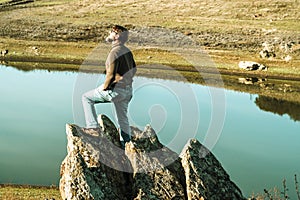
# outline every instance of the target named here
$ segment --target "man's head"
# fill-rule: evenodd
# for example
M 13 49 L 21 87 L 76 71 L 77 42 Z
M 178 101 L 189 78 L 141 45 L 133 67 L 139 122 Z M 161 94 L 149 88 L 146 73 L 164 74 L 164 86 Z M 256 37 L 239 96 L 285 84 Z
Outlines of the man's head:
M 114 25 L 111 30 L 109 35 L 106 39 L 107 42 L 115 42 L 120 41 L 118 42 L 125 43 L 128 39 L 128 35 L 129 35 L 128 31 L 125 27 L 118 25 Z

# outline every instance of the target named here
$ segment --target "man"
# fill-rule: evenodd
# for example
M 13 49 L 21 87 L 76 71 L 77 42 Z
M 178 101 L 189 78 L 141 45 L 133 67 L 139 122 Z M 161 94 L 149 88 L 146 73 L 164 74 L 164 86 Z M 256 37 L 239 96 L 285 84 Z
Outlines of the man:
M 109 35 L 105 40 L 112 43 L 112 48 L 107 58 L 106 63 L 106 73 L 105 80 L 103 84 L 97 88 L 86 93 L 82 97 L 82 101 L 85 115 L 85 119 L 87 128 L 98 129 L 99 125 L 97 121 L 97 117 L 94 104 L 99 103 L 113 102 L 115 107 L 119 126 L 120 126 L 121 142 L 123 146 L 131 139 L 131 132 L 129 124 L 127 115 L 128 105 L 132 97 L 132 79 L 136 72 L 136 65 L 132 53 L 125 45 L 125 43 L 128 39 L 128 30 L 124 27 L 118 25 L 114 25 L 111 30 Z

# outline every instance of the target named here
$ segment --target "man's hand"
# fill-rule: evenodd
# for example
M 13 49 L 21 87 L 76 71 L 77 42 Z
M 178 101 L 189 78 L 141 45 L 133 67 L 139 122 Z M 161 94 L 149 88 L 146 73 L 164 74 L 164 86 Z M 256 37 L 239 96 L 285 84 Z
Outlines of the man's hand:
M 117 83 L 124 78 L 122 77 L 124 76 L 119 75 L 121 74 L 116 73 L 115 77 L 115 81 L 113 81 Z

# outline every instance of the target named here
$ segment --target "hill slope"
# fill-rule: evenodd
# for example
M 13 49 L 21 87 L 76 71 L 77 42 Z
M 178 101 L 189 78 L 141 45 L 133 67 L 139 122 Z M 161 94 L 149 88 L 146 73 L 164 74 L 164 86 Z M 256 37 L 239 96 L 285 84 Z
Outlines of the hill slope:
M 0 0 L 0 14 L 1 20 L 0 27 L 1 29 L 0 36 L 7 36 L 15 38 L 20 38 L 40 40 L 63 40 L 67 41 L 88 40 L 97 41 L 102 40 L 111 24 L 123 24 L 129 27 L 144 26 L 159 26 L 177 30 L 187 34 L 190 34 L 202 44 L 208 46 L 227 48 L 250 48 L 260 46 L 262 40 L 269 40 L 275 37 L 279 37 L 283 40 L 290 40 L 297 44 L 300 43 L 299 33 L 300 29 L 299 21 L 300 17 L 300 5 L 298 0 L 273 0 L 257 1 L 249 0 L 243 1 L 235 0 L 231 1 L 223 0 L 208 0 L 204 1 L 192 0 L 175 0 L 171 1 L 167 0 L 128 0 L 120 2 L 116 1 L 104 0 L 100 1 L 94 0 L 70 0 L 66 1 L 60 0 L 37 0 L 33 1 L 23 0 L 12 0 L 10 1 Z

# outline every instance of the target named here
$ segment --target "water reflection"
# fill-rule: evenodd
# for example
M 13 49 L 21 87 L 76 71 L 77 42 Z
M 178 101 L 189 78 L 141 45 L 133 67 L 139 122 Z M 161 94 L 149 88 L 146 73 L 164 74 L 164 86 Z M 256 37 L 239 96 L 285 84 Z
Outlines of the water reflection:
M 275 114 L 281 115 L 281 116 L 285 114 L 289 115 L 292 120 L 296 121 L 300 121 L 300 109 L 299 92 L 300 90 L 299 83 L 295 82 L 288 82 L 273 80 L 269 80 L 265 78 L 253 77 L 238 77 L 238 83 L 254 88 L 258 87 L 260 92 L 258 96 L 255 100 L 255 103 L 261 110 L 271 112 Z M 278 98 L 278 96 L 286 97 L 284 98 Z
M 266 81 L 266 79 L 264 78 L 250 77 L 246 77 L 248 78 L 238 78 L 238 82 L 241 83 L 248 85 L 252 85 L 256 83 L 262 83 Z
M 300 121 L 300 103 L 287 101 L 270 97 L 259 95 L 255 100 L 255 104 L 262 110 L 274 113 L 280 115 L 288 114 L 292 120 L 293 119 L 295 121 Z

